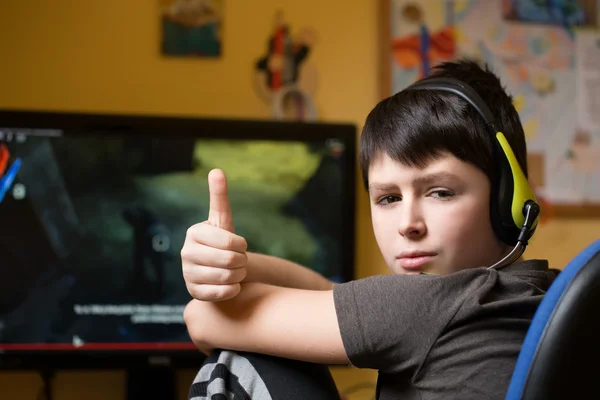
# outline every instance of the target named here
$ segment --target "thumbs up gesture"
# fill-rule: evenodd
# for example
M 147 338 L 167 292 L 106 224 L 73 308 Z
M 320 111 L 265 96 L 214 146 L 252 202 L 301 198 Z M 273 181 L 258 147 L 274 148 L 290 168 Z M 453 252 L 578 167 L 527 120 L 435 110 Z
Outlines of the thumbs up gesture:
M 189 293 L 194 299 L 205 301 L 221 301 L 235 297 L 240 291 L 240 284 L 247 274 L 246 265 L 248 260 L 246 255 L 247 243 L 244 238 L 235 234 L 233 219 L 228 197 L 227 183 L 225 175 L 221 170 L 216 169 L 209 172 L 208 178 L 210 197 L 210 202 L 208 220 L 194 225 L 188 229 L 183 247 L 181 251 L 183 276 Z

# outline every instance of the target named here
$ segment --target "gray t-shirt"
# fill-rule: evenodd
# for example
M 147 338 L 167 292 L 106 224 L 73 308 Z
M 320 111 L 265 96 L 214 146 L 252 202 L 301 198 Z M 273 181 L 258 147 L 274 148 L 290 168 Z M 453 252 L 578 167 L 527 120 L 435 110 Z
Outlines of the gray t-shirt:
M 334 297 L 336 312 L 344 346 L 350 361 L 355 367 L 379 370 L 378 387 L 378 399 L 413 399 L 425 400 L 434 399 L 487 400 L 504 399 L 521 346 L 536 309 L 557 272 L 549 269 L 547 261 L 530 260 L 513 264 L 498 271 L 481 268 L 468 269 L 444 276 L 424 275 L 383 275 L 370 277 L 334 286 Z

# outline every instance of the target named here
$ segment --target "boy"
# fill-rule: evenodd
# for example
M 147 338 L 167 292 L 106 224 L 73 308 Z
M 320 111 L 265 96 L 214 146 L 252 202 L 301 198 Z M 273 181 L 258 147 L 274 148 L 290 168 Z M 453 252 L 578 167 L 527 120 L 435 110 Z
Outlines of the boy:
M 265 361 L 284 364 L 283 358 L 322 364 L 352 363 L 355 367 L 378 369 L 377 397 L 381 399 L 503 399 L 524 337 L 538 305 L 555 276 L 544 260 L 519 261 L 498 269 L 487 268 L 508 256 L 513 246 L 502 240 L 493 225 L 494 199 L 497 195 L 498 155 L 493 148 L 495 138 L 485 128 L 482 118 L 474 107 L 455 94 L 437 90 L 405 90 L 379 103 L 368 116 L 361 136 L 360 167 L 370 199 L 372 222 L 377 244 L 393 274 L 334 285 L 313 272 L 284 260 L 246 252 L 246 241 L 233 233 L 233 220 L 228 206 L 225 177 L 219 170 L 209 173 L 211 209 L 208 222 L 190 228 L 182 251 L 183 271 L 189 292 L 195 299 L 185 309 L 185 318 L 192 340 L 202 349 L 225 349 L 249 353 L 218 353 L 217 357 L 235 357 L 257 363 L 238 370 L 240 380 L 252 369 L 255 387 L 269 386 L 270 373 L 261 373 L 260 360 L 253 359 L 257 353 L 279 358 Z M 503 132 L 526 176 L 527 172 L 525 135 L 512 102 L 493 73 L 469 61 L 441 63 L 430 78 L 451 77 L 470 85 L 492 109 L 497 129 Z M 308 395 L 274 394 L 273 385 L 253 398 L 336 398 L 327 382 L 320 393 L 315 383 Z M 296 391 L 298 379 L 282 374 L 290 393 Z M 211 380 L 201 371 L 196 381 L 208 386 Z

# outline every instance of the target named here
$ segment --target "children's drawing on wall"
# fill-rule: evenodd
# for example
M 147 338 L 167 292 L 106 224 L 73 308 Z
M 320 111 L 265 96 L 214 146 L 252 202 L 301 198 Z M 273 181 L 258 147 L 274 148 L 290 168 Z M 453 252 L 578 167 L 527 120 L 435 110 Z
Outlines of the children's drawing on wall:
M 275 13 L 273 32 L 268 39 L 266 53 L 258 59 L 255 65 L 255 84 L 258 96 L 272 107 L 272 114 L 275 119 L 284 120 L 311 121 L 316 119 L 317 115 L 313 99 L 316 90 L 317 82 L 316 68 L 309 60 L 310 51 L 316 40 L 316 32 L 310 28 L 302 28 L 296 36 L 292 35 L 291 28 L 285 21 L 282 10 Z
M 592 203 L 600 201 L 600 197 L 597 192 L 600 187 L 600 140 L 594 138 L 591 133 L 583 130 L 577 130 L 572 138 L 569 146 L 563 153 L 552 173 L 556 175 L 568 175 L 570 179 L 565 179 L 563 189 L 569 193 L 569 198 L 572 202 L 575 198 L 580 204 Z
M 395 0 L 392 5 L 390 14 L 392 31 L 391 46 L 392 51 L 393 75 L 396 83 L 403 82 L 394 86 L 399 87 L 407 82 L 414 81 L 429 75 L 432 66 L 440 62 L 452 59 L 455 54 L 455 46 L 452 21 L 444 17 L 452 13 L 435 12 L 439 10 L 422 7 L 424 2 L 411 0 Z
M 555 214 L 554 208 L 543 193 L 543 189 L 546 184 L 545 172 L 546 164 L 546 159 L 545 154 L 531 151 L 528 151 L 527 158 L 528 180 L 530 185 L 536 194 L 538 202 L 541 207 L 540 221 L 544 223 L 554 218 Z
M 427 74 L 427 70 L 446 58 L 472 58 L 486 64 L 499 76 L 512 97 L 524 128 L 528 148 L 533 185 L 541 201 L 559 210 L 561 205 L 571 206 L 595 204 L 600 209 L 600 128 L 598 107 L 600 74 L 598 69 L 600 34 L 598 21 L 600 1 L 594 0 L 391 0 L 386 0 L 390 20 L 388 65 L 392 65 L 389 81 L 389 93 L 396 93 Z
M 576 38 L 571 27 L 588 23 L 594 24 L 596 19 L 596 0 L 592 4 L 586 0 L 572 2 L 563 0 L 549 1 L 534 1 L 526 0 L 510 2 L 504 0 L 456 2 L 453 10 L 456 26 L 460 28 L 457 33 L 457 45 L 459 55 L 466 51 L 479 51 L 483 58 L 500 76 L 513 98 L 524 127 L 529 153 L 538 155 L 543 161 L 543 185 L 535 187 L 538 196 L 549 203 L 556 205 L 570 205 L 598 203 L 600 199 L 599 170 L 593 175 L 587 162 L 583 163 L 592 147 L 582 147 L 581 134 L 577 134 L 576 71 Z
M 221 53 L 221 28 L 223 17 L 223 10 L 224 0 L 161 0 L 162 32 L 162 54 L 170 56 L 218 57 Z

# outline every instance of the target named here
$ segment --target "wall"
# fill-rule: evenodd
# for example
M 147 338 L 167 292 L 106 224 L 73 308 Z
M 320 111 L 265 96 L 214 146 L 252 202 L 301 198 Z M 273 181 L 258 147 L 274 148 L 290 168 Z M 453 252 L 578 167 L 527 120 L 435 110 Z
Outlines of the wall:
M 263 0 L 259 1 L 225 0 L 226 16 L 223 31 L 223 58 L 213 60 L 164 58 L 159 53 L 159 0 L 112 0 L 75 2 L 60 0 L 50 2 L 31 0 L 1 0 L 0 5 L 0 108 L 81 111 L 252 118 L 268 117 L 269 110 L 254 94 L 251 77 L 255 60 L 264 54 L 275 10 L 282 7 L 293 31 L 309 24 L 318 31 L 318 41 L 309 59 L 319 67 L 320 79 L 315 101 L 322 119 L 360 124 L 376 100 L 376 10 L 371 0 L 349 1 L 321 1 Z M 124 399 L 125 376 L 122 371 L 84 372 L 65 371 L 56 375 L 55 399 Z M 364 193 L 359 192 L 357 253 L 360 276 L 386 270 L 379 257 L 371 234 Z M 34 398 L 42 381 L 33 373 L 1 373 L 0 378 L 0 397 L 7 399 Z M 347 387 L 363 380 L 375 382 L 374 372 L 334 368 L 334 373 L 340 381 L 340 387 Z M 185 399 L 194 371 L 180 371 L 180 397 Z
M 253 63 L 263 53 L 275 9 L 282 7 L 293 30 L 311 24 L 319 34 L 319 40 L 309 58 L 319 67 L 320 79 L 315 101 L 322 120 L 352 122 L 359 126 L 378 98 L 377 21 L 377 2 L 372 0 L 332 0 L 324 1 L 262 0 L 258 1 L 226 0 L 226 15 L 223 33 L 224 53 L 223 58 L 212 60 L 164 58 L 159 55 L 158 0 L 104 1 L 69 1 L 1 0 L 0 8 L 0 108 L 49 110 L 98 111 L 126 113 L 228 117 L 267 117 L 269 110 L 253 93 L 251 75 Z M 542 227 L 527 256 L 549 258 L 553 265 L 561 267 L 588 243 L 599 236 L 600 225 L 597 221 L 555 220 Z M 124 399 L 124 375 L 121 371 L 81 372 L 64 372 L 58 374 L 55 386 L 55 399 Z M 371 233 L 367 198 L 358 185 L 358 229 L 356 253 L 358 276 L 387 273 Z M 0 373 L 0 392 L 5 399 L 34 398 L 41 382 L 34 373 Z M 375 382 L 375 372 L 341 368 L 333 368 L 334 375 L 340 387 L 345 388 L 364 381 Z M 179 378 L 180 398 L 184 399 L 194 371 L 181 371 Z M 369 398 L 372 392 L 361 389 L 353 399 Z

